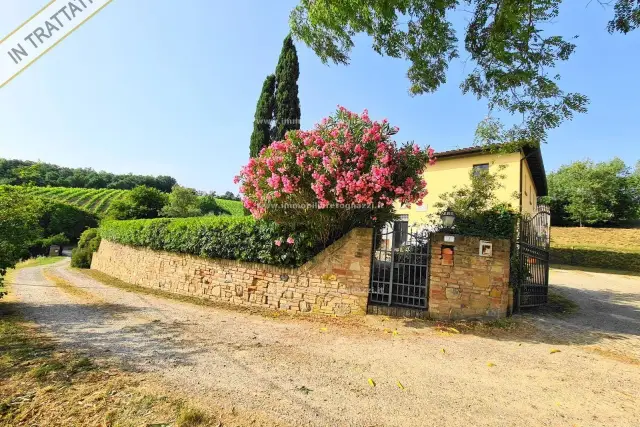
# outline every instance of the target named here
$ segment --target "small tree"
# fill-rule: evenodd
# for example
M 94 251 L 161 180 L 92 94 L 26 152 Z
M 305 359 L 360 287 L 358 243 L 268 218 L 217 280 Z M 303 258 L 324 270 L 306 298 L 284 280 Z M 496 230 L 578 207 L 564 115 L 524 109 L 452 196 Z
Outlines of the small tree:
M 168 196 L 160 190 L 142 185 L 136 187 L 127 194 L 123 199 L 115 201 L 111 206 L 107 214 L 109 218 L 121 220 L 136 219 L 146 219 L 157 218 L 168 200 Z
M 382 223 L 392 217 L 394 200 L 407 205 L 412 203 L 421 204 L 426 192 L 426 184 L 422 176 L 427 163 L 433 160 L 433 149 L 423 150 L 413 144 L 407 144 L 399 149 L 391 138 L 398 130 L 385 121 L 379 122 L 371 121 L 366 111 L 360 116 L 341 107 L 335 116 L 325 119 L 311 131 L 294 131 L 287 133 L 285 141 L 275 141 L 256 158 L 251 158 L 234 182 L 240 182 L 244 205 L 257 218 L 263 218 L 302 227 L 322 242 L 327 242 L 338 234 L 358 225 L 370 225 L 376 222 Z
M 265 78 L 254 116 L 253 130 L 250 141 L 250 157 L 254 157 L 258 155 L 261 149 L 268 146 L 271 141 L 271 136 L 272 132 L 271 127 L 274 118 L 275 100 L 275 95 L 276 79 L 274 75 L 270 75 Z
M 196 190 L 176 185 L 175 185 L 170 193 L 167 205 L 162 210 L 161 215 L 167 217 L 190 217 L 202 215 L 199 205 L 198 196 Z
M 212 214 L 217 215 L 220 211 L 219 207 L 216 200 L 216 192 L 212 192 L 208 194 L 203 194 L 198 197 L 198 207 L 200 210 L 202 215 Z
M 275 125 L 274 140 L 283 140 L 287 131 L 300 129 L 300 120 L 301 116 L 300 103 L 298 96 L 298 88 L 297 81 L 299 77 L 299 66 L 297 52 L 291 36 L 289 35 L 284 39 L 282 49 L 276 69 L 276 75 L 275 116 L 276 121 Z

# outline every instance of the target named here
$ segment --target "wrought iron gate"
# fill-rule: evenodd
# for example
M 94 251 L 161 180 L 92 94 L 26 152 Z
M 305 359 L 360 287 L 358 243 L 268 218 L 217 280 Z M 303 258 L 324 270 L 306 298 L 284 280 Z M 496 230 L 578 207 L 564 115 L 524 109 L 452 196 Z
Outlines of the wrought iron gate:
M 407 221 L 394 221 L 374 233 L 370 288 L 368 309 L 368 313 L 399 314 L 405 316 L 413 316 L 422 317 L 426 315 L 428 299 L 430 244 L 429 231 L 409 226 Z M 402 310 L 389 310 L 389 308 L 402 308 Z
M 520 223 L 517 246 L 519 261 L 519 269 L 515 272 L 518 285 L 516 289 L 516 303 L 518 308 L 530 307 L 543 305 L 548 302 L 549 269 L 550 221 L 550 210 L 545 206 L 540 206 L 534 217 L 521 219 Z

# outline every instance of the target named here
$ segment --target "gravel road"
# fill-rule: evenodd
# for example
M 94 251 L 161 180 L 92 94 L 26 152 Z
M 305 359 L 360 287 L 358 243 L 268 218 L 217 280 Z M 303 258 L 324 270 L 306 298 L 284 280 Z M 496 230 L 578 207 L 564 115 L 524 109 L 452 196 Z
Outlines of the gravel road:
M 498 332 L 494 335 L 442 333 L 428 323 L 370 316 L 358 322 L 314 321 L 272 317 L 181 302 L 109 287 L 71 269 L 66 261 L 46 267 L 75 286 L 71 291 L 45 280 L 42 266 L 19 271 L 13 291 L 18 295 L 18 309 L 65 345 L 101 358 L 110 358 L 133 370 L 152 373 L 182 395 L 217 408 L 250 414 L 256 425 L 450 426 L 457 425 L 490 426 L 637 426 L 640 419 L 640 365 L 638 361 L 640 326 L 640 279 L 560 270 L 552 271 L 552 281 L 560 292 L 580 303 L 581 312 L 568 317 L 526 316 L 522 322 L 542 328 L 540 332 Z

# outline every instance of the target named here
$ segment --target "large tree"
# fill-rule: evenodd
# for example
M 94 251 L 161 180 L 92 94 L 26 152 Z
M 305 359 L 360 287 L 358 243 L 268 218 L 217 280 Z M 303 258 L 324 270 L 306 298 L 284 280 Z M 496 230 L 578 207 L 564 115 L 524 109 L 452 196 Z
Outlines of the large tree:
M 468 22 L 464 34 L 465 61 L 470 60 L 470 72 L 461 84 L 462 91 L 487 100 L 490 112 L 506 112 L 523 121 L 507 128 L 491 118 L 480 123 L 477 136 L 484 142 L 514 142 L 521 145 L 545 142 L 548 130 L 559 126 L 561 122 L 572 118 L 574 113 L 587 111 L 588 97 L 577 93 L 566 93 L 557 85 L 560 78 L 554 70 L 557 63 L 569 59 L 577 46 L 562 36 L 551 35 L 553 21 L 557 18 L 562 0 L 397 0 L 375 1 L 345 0 L 300 0 L 300 4 L 291 12 L 290 23 L 293 34 L 313 49 L 322 61 L 348 64 L 354 36 L 363 33 L 373 37 L 373 49 L 379 54 L 407 60 L 409 64 L 410 93 L 414 95 L 436 91 L 446 80 L 446 72 L 450 62 L 460 56 L 458 36 L 451 18 L 457 13 Z M 629 33 L 640 25 L 640 2 L 636 0 L 616 0 L 613 17 L 608 26 L 609 32 Z
M 263 147 L 267 147 L 270 143 L 272 134 L 271 125 L 274 117 L 276 77 L 273 75 L 268 75 L 263 84 L 261 93 L 258 101 L 254 118 L 253 130 L 250 141 L 250 157 L 256 157 Z
M 621 159 L 616 158 L 608 162 L 595 163 L 591 161 L 579 161 L 562 167 L 548 176 L 549 188 L 549 195 L 543 201 L 551 205 L 552 213 L 552 223 L 557 225 L 566 224 L 586 225 L 590 224 L 617 223 L 637 219 L 640 214 L 640 183 Z
M 301 113 L 297 81 L 299 77 L 299 63 L 296 49 L 291 36 L 289 34 L 284 40 L 282 49 L 276 69 L 276 94 L 274 140 L 283 140 L 287 131 L 292 130 L 300 129 L 300 123 Z
M 0 286 L 7 269 L 12 268 L 22 258 L 28 255 L 27 249 L 39 237 L 42 230 L 39 226 L 38 217 L 41 206 L 40 201 L 15 188 L 0 186 Z

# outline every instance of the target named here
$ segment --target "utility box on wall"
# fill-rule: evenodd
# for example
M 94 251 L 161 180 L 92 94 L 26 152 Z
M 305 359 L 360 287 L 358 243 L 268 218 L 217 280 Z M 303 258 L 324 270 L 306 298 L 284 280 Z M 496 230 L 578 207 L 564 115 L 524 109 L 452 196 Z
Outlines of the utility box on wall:
M 491 318 L 501 318 L 508 314 L 509 294 L 510 241 L 501 239 L 491 240 L 459 235 L 452 236 L 439 233 L 433 235 L 431 243 L 432 255 L 430 269 L 429 304 L 429 317 L 436 319 Z

